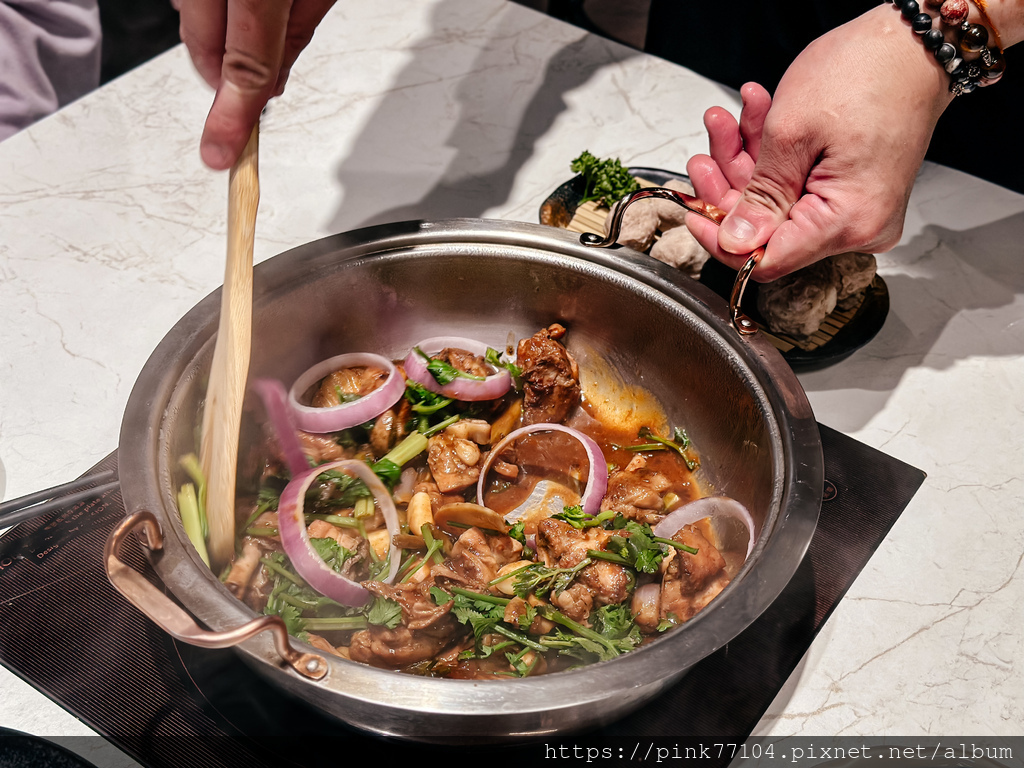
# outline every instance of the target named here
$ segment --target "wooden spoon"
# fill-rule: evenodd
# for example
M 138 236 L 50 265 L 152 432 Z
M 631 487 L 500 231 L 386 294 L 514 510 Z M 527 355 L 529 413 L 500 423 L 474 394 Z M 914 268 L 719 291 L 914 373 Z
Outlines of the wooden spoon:
M 229 563 L 234 553 L 235 523 L 234 503 L 241 411 L 250 358 L 251 334 L 253 257 L 256 215 L 259 199 L 257 122 L 242 153 L 230 172 L 229 182 L 227 258 L 218 331 L 205 403 L 200 450 L 200 460 L 207 481 L 206 508 L 209 529 L 208 546 L 212 570 L 217 573 Z

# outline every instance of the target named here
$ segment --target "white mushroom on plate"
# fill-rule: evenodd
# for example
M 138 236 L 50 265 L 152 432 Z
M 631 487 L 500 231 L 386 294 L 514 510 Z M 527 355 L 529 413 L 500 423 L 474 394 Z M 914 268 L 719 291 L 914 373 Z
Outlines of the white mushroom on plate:
M 659 223 L 656 200 L 644 199 L 633 203 L 625 210 L 620 227 L 620 232 L 616 242 L 627 247 L 643 252 L 648 250 L 654 242 Z M 617 202 L 612 208 L 605 222 L 605 233 L 610 234 L 612 222 L 621 202 Z
M 836 308 L 837 290 L 831 263 L 820 261 L 770 283 L 763 284 L 759 287 L 757 305 L 759 311 L 771 330 L 796 336 L 808 336 L 816 332 L 825 318 Z
M 666 230 L 651 248 L 650 255 L 656 259 L 677 268 L 689 276 L 695 279 L 699 278 L 703 266 L 710 256 L 697 241 L 684 225 Z

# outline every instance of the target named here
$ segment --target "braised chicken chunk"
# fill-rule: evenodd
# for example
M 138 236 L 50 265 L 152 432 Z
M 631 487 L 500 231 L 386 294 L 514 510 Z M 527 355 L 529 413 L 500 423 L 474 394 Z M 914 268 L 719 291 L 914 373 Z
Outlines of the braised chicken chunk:
M 524 397 L 524 408 L 522 418 L 524 424 L 562 422 L 579 403 L 581 395 L 578 366 L 559 340 L 566 334 L 566 329 L 558 324 L 554 324 L 519 342 L 517 350 L 517 364 L 522 370 Z

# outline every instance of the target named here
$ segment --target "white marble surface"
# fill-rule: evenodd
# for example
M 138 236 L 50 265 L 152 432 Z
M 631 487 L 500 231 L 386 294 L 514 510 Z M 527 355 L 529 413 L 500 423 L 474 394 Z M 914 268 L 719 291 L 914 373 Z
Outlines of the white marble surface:
M 877 339 L 839 366 L 801 376 L 819 420 L 926 471 L 926 482 L 856 582 L 755 731 L 763 735 L 1024 734 L 1024 581 L 1022 577 L 1024 477 L 1024 197 L 938 166 L 925 166 L 915 187 L 903 241 L 879 262 L 891 293 L 892 312 Z M 500 0 L 339 0 L 294 70 L 287 94 L 268 109 L 261 135 L 262 193 L 256 247 L 258 261 L 305 241 L 365 224 L 414 218 L 499 217 L 532 221 L 545 194 L 567 177 L 569 160 L 585 148 L 635 164 L 683 169 L 688 155 L 707 150 L 700 115 L 714 104 L 736 105 L 735 93 L 686 71 Z M 136 374 L 168 327 L 222 280 L 227 176 L 206 171 L 198 161 L 198 135 L 210 98 L 179 47 L 0 145 L 0 452 L 9 498 L 75 477 L 116 447 L 120 418 Z M 0 726 L 46 735 L 87 734 L 88 727 L 0 668 Z

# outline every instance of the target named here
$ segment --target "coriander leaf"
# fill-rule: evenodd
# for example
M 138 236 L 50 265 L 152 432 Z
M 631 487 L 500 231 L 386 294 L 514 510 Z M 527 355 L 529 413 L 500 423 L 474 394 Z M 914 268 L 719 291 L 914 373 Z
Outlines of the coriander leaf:
M 361 479 L 337 470 L 326 470 L 319 475 L 306 493 L 306 499 L 321 505 L 342 508 L 353 507 L 360 498 L 370 497 L 371 493 L 369 489 Z
M 389 490 L 392 490 L 398 483 L 400 479 L 402 469 L 394 462 L 386 458 L 382 458 L 373 464 L 371 468 Z
M 628 535 L 614 535 L 609 538 L 605 546 L 606 550 L 621 557 L 625 562 L 636 570 L 646 573 L 655 573 L 664 557 L 662 545 L 657 542 L 649 526 L 632 521 L 626 521 L 623 529 Z
M 542 598 L 549 593 L 558 594 L 565 590 L 571 583 L 580 570 L 594 562 L 588 557 L 572 568 L 551 568 L 539 563 L 524 567 L 515 572 L 515 580 L 513 588 L 516 595 L 525 599 L 532 593 Z
M 452 399 L 431 391 L 411 380 L 407 380 L 405 396 L 414 412 L 425 415 L 433 414 L 453 403 Z
M 300 615 L 299 609 L 288 603 L 281 601 L 277 601 L 276 604 L 268 603 L 264 610 L 264 615 L 278 615 L 285 623 L 288 633 L 295 636 L 303 632 L 304 627 L 304 623 Z
M 524 544 L 526 543 L 525 526 L 525 521 L 519 521 L 510 527 L 507 535 L 512 538 Z
M 355 553 L 342 546 L 335 539 L 329 538 L 311 538 L 310 541 L 312 547 L 326 564 L 334 570 L 340 572 L 346 560 L 352 557 Z
M 385 626 L 390 629 L 395 629 L 401 624 L 402 618 L 401 606 L 398 602 L 378 595 L 374 599 L 367 614 L 367 621 L 371 624 Z
M 276 511 L 278 507 L 280 495 L 280 490 L 267 486 L 262 486 L 257 493 L 257 509 L 255 518 L 267 511 Z
M 429 591 L 429 593 L 434 603 L 439 606 L 447 605 L 453 601 L 453 596 L 437 586 L 432 586 Z
M 523 373 L 522 368 L 512 361 L 503 361 L 501 358 L 503 353 L 492 348 L 488 347 L 485 354 L 485 359 L 488 364 L 497 369 L 503 369 L 507 370 L 512 378 L 516 391 L 522 390 L 522 379 Z

